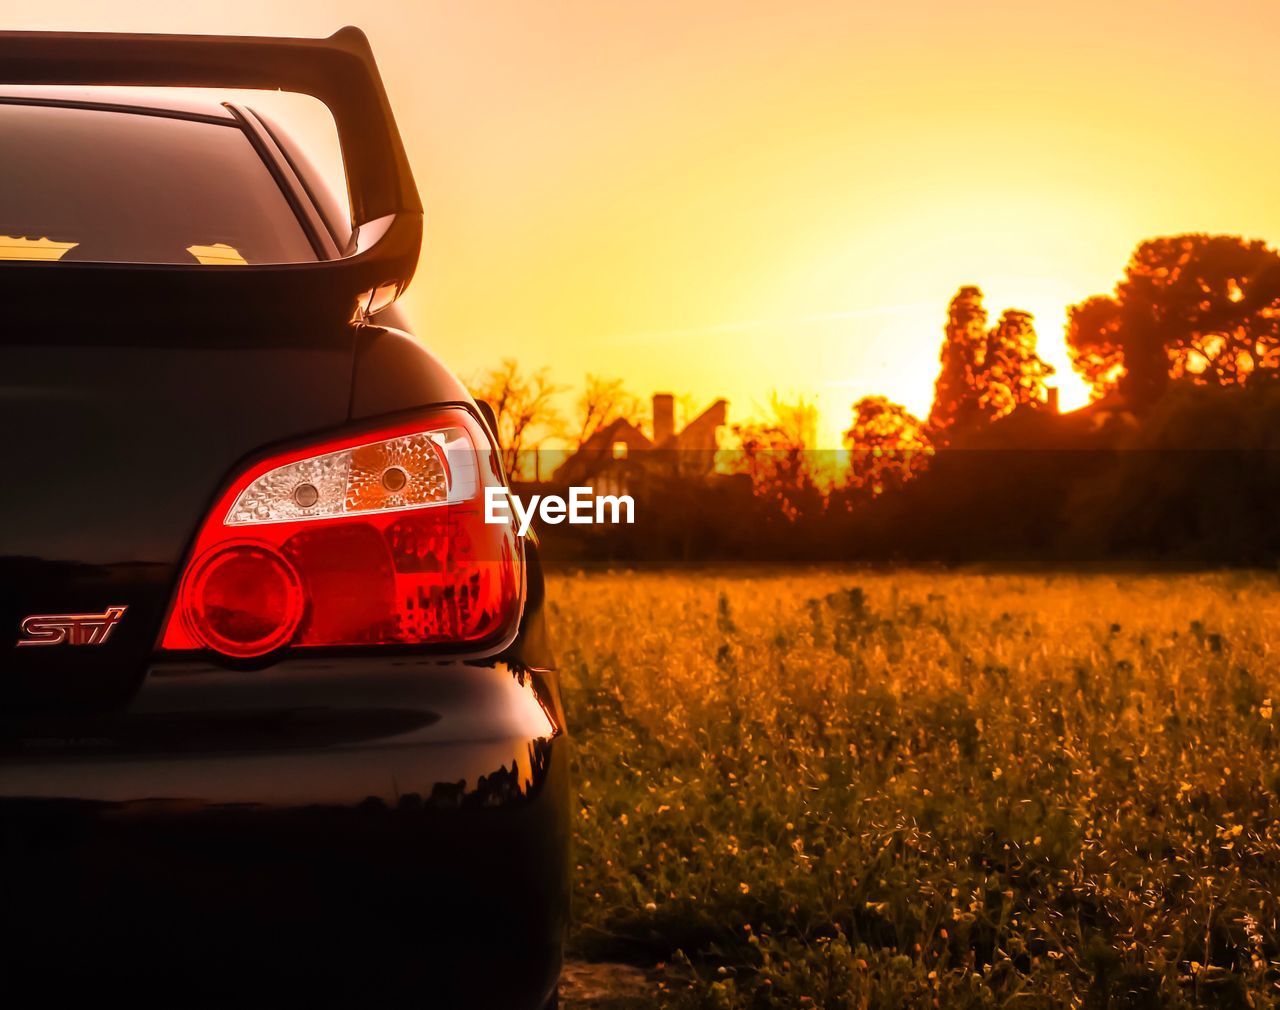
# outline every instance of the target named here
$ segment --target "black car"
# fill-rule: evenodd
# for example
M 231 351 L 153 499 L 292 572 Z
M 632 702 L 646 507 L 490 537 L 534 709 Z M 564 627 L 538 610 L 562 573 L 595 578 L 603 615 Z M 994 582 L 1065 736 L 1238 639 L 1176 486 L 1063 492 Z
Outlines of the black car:
M 455 377 L 408 333 L 394 303 L 417 265 L 424 214 L 366 37 L 349 27 L 324 40 L 0 32 L 0 429 L 6 442 L 0 521 L 0 992 L 37 987 L 48 1006 L 73 993 L 177 1006 L 315 1003 L 520 1008 L 553 1004 L 568 913 L 568 778 L 563 712 L 544 625 L 543 582 L 536 543 L 484 518 L 484 489 L 505 486 L 492 421 Z M 350 218 L 285 130 L 250 107 L 122 92 L 122 86 L 279 89 L 317 96 L 333 113 L 348 178 Z

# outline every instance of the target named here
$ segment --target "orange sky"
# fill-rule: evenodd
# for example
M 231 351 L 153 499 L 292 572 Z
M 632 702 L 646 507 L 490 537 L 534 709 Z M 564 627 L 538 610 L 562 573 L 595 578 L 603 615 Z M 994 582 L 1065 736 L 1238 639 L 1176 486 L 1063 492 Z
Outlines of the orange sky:
M 959 284 L 976 283 L 986 291 L 993 318 L 1007 305 L 1035 312 L 1044 356 L 1066 371 L 1060 335 L 1064 304 L 1112 287 L 1134 244 L 1144 236 L 1188 230 L 1230 231 L 1280 242 L 1279 3 L 1239 2 L 1225 18 L 1214 3 L 879 3 L 621 2 L 410 2 L 267 0 L 200 3 L 0 0 L 0 25 L 17 28 L 322 35 L 349 21 L 367 30 L 381 64 L 429 213 L 424 265 L 406 301 L 421 336 L 466 377 L 505 356 L 548 367 L 559 382 L 579 384 L 586 370 L 621 376 L 642 395 L 657 389 L 730 399 L 730 421 L 752 414 L 773 390 L 819 396 L 824 441 L 834 443 L 856 397 L 882 391 L 921 413 L 928 409 L 946 303 Z M 1062 399 L 1076 403 L 1083 391 L 1067 376 Z

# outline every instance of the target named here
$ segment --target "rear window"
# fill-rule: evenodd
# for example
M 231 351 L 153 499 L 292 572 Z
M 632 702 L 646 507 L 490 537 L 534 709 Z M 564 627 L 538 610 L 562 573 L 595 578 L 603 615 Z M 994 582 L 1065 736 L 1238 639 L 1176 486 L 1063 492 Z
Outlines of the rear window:
M 317 259 L 312 245 L 276 181 L 239 126 L 165 116 L 0 102 L 0 260 L 43 260 L 224 265 L 301 262 Z

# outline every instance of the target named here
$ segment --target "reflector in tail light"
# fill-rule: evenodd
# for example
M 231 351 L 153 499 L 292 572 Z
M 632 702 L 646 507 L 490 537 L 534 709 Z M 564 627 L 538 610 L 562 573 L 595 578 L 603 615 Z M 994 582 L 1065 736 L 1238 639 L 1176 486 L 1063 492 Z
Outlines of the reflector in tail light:
M 484 488 L 503 483 L 488 438 L 469 412 L 449 408 L 394 427 L 275 455 L 241 473 L 217 502 L 197 536 L 160 642 L 165 650 L 208 649 L 231 657 L 250 658 L 288 647 L 438 644 L 476 645 L 493 641 L 511 630 L 518 616 L 523 592 L 522 551 L 513 526 L 484 523 Z

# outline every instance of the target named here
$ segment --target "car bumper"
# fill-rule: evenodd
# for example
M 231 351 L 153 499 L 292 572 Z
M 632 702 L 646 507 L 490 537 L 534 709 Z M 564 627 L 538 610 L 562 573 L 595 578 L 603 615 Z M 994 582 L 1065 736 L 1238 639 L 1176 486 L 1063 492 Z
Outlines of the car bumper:
M 114 717 L 7 726 L 0 761 L 0 910 L 8 979 L 20 974 L 46 992 L 67 988 L 148 990 L 178 1004 L 271 1001 L 308 993 L 399 1002 L 408 990 L 427 1005 L 514 1008 L 543 1006 L 555 985 L 567 919 L 568 761 L 554 674 L 501 665 L 399 659 L 290 661 L 255 673 L 166 666 L 153 669 L 128 712 Z

